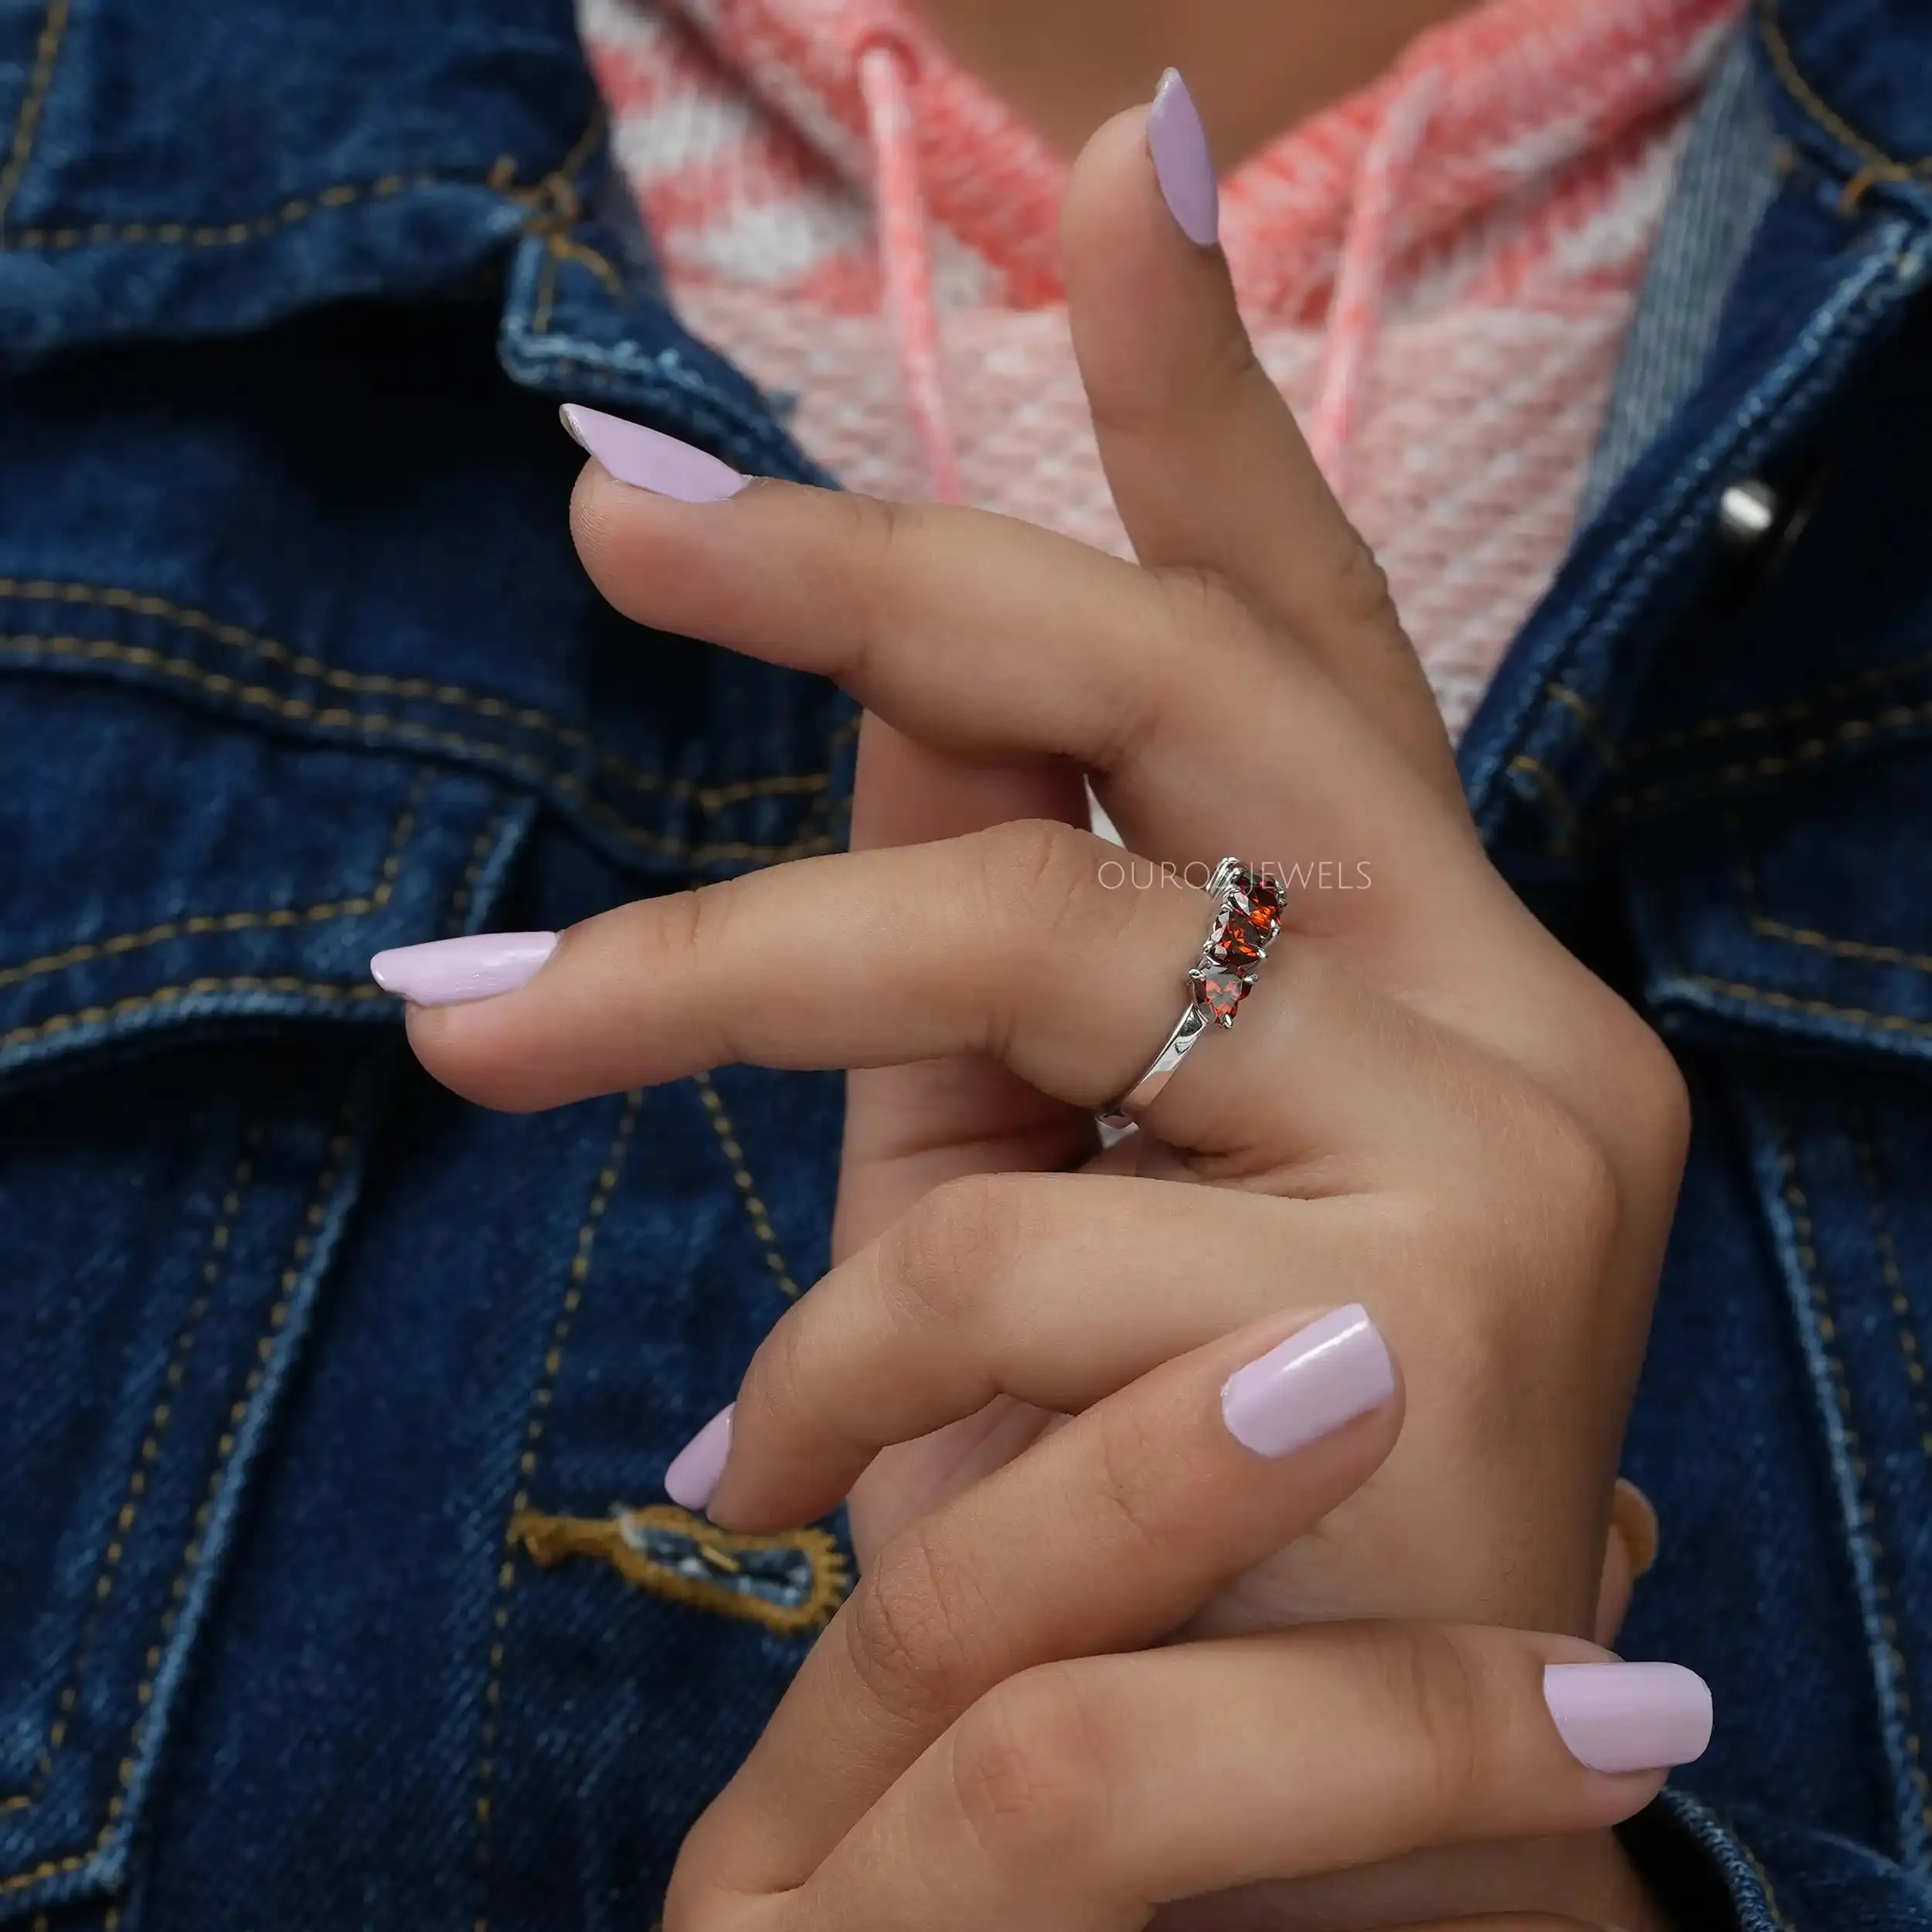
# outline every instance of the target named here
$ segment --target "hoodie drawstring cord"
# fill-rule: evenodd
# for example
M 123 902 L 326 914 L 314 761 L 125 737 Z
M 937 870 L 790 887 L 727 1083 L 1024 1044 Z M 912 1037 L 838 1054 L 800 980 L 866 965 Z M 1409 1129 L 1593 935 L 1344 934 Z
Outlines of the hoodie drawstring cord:
M 1343 498 L 1349 482 L 1349 461 L 1362 390 L 1379 341 L 1395 217 L 1440 93 L 1438 69 L 1424 66 L 1393 100 L 1364 150 L 1355 186 L 1325 322 L 1315 397 L 1306 430 L 1311 452 L 1334 494 Z
M 859 54 L 858 80 L 866 113 L 878 228 L 878 252 L 885 314 L 895 340 L 901 380 L 930 500 L 951 504 L 964 501 L 960 465 L 946 398 L 929 223 L 920 179 L 911 90 L 915 73 L 911 56 L 899 42 L 881 35 L 867 43 Z M 1364 151 L 1355 188 L 1326 319 L 1315 400 L 1306 430 L 1311 454 L 1337 496 L 1345 495 L 1361 398 L 1379 342 L 1396 213 L 1438 100 L 1440 71 L 1430 65 L 1397 94 Z
M 899 43 L 879 38 L 861 50 L 858 76 L 867 117 L 873 171 L 879 264 L 886 315 L 895 338 L 902 383 L 931 500 L 954 504 L 964 500 L 959 464 L 945 396 L 928 219 L 920 182 L 911 92 L 911 58 Z

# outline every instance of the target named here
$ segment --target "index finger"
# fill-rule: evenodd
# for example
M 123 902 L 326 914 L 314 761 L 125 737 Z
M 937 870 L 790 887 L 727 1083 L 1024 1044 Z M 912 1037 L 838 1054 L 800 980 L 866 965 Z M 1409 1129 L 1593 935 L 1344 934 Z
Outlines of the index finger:
M 1285 400 L 1257 357 L 1237 308 L 1225 258 L 1206 238 L 1186 233 L 1162 195 L 1169 183 L 1211 209 L 1216 191 L 1205 136 L 1184 83 L 1170 70 L 1151 108 L 1120 114 L 1092 137 L 1070 178 L 1061 240 L 1071 330 L 1105 471 L 1123 522 L 1144 564 L 1210 570 L 1240 586 L 1317 657 L 1439 796 L 1462 811 L 1461 782 L 1437 706 L 1372 555 L 1329 488 Z
M 1084 1413 L 888 1543 L 815 1647 L 747 1764 L 694 1832 L 686 1855 L 726 1889 L 754 1894 L 798 1886 L 931 1742 L 994 1685 L 1043 1662 L 1144 1646 L 1177 1628 L 1216 1590 L 1271 1552 L 1309 1530 L 1379 1468 L 1399 1434 L 1401 1400 L 1393 1361 L 1366 1311 L 1354 1306 L 1303 1324 L 1284 1338 L 1280 1318 L 1172 1361 Z

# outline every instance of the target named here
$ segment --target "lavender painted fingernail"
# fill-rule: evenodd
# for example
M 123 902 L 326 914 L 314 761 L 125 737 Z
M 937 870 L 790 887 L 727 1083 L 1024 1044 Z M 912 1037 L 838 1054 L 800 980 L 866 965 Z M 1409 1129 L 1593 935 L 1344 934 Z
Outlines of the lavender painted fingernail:
M 418 1005 L 439 1006 L 488 998 L 522 986 L 549 960 L 558 944 L 558 935 L 550 932 L 488 933 L 380 951 L 370 961 L 371 977 L 385 990 Z
M 1563 1742 L 1573 1755 L 1588 1768 L 1607 1773 L 1658 1770 L 1689 1763 L 1701 1757 L 1710 1742 L 1713 1721 L 1711 1692 L 1705 1681 L 1689 1669 L 1667 1662 L 1609 1662 L 1546 1665 L 1544 1673 L 1545 1699 Z
M 1174 219 L 1189 240 L 1202 247 L 1213 247 L 1218 239 L 1219 201 L 1216 172 L 1203 123 L 1182 75 L 1172 67 L 1164 73 L 1147 116 L 1146 140 L 1158 184 Z
M 1365 1308 L 1355 1304 L 1333 1311 L 1298 1332 L 1230 1376 L 1222 1390 L 1222 1412 L 1230 1432 L 1245 1447 L 1268 1458 L 1285 1457 L 1389 1400 L 1396 1386 L 1393 1367 L 1386 1347 Z
M 726 1406 L 712 1419 L 674 1458 L 667 1468 L 664 1481 L 665 1492 L 678 1506 L 694 1512 L 703 1512 L 708 1506 L 720 1480 L 730 1447 L 735 1404 Z
M 565 404 L 559 412 L 566 431 L 617 481 L 686 502 L 704 503 L 726 499 L 743 488 L 748 479 L 713 455 L 661 432 L 606 413 L 574 404 Z

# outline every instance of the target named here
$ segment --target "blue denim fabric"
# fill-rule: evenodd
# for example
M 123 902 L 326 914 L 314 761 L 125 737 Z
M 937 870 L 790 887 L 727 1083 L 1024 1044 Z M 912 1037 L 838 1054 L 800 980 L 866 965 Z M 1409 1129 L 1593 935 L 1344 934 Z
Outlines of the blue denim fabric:
M 743 1070 L 522 1119 L 468 1109 L 421 1077 L 363 963 L 378 948 L 485 927 L 553 927 L 624 899 L 836 844 L 849 786 L 850 707 L 821 684 L 617 623 L 576 570 L 562 514 L 577 456 L 553 423 L 558 397 L 602 400 L 769 473 L 815 475 L 755 388 L 679 328 L 601 148 L 567 9 L 556 0 L 0 0 L 0 1925 L 542 1929 L 648 1925 L 682 1830 L 744 1750 L 849 1574 L 837 1525 L 770 1540 L 724 1538 L 660 1500 L 667 1457 L 728 1396 L 759 1333 L 823 1264 L 838 1104 L 835 1081 Z M 1631 1835 L 1686 1928 L 1932 1932 L 1923 1712 L 1932 1699 L 1932 1420 L 1922 1332 L 1932 1304 L 1930 553 L 1925 543 L 1932 19 L 1903 0 L 1791 0 L 1757 9 L 1691 175 L 1739 182 L 1728 221 L 1673 220 L 1606 442 L 1600 502 L 1468 736 L 1464 771 L 1498 859 L 1554 927 L 1639 998 L 1679 1044 L 1696 1097 L 1698 1131 L 1628 1461 L 1663 1512 L 1664 1559 L 1639 1594 L 1627 1648 L 1696 1665 L 1717 1687 L 1717 1741 Z M 1740 553 L 1718 536 L 1719 496 L 1753 477 L 1794 512 L 1771 539 Z

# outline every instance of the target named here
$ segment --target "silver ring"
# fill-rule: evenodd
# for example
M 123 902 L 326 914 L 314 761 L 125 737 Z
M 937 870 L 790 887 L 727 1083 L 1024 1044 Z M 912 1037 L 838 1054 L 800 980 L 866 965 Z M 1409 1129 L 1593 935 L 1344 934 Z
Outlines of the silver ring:
M 1216 904 L 1213 921 L 1196 963 L 1188 972 L 1189 1002 L 1179 1020 L 1148 1070 L 1126 1094 L 1097 1113 L 1101 1125 L 1113 1129 L 1127 1128 L 1154 1101 L 1210 1023 L 1230 1028 L 1240 1002 L 1254 985 L 1257 972 L 1279 930 L 1284 896 L 1281 889 L 1259 871 L 1230 856 L 1222 859 L 1206 889 Z

